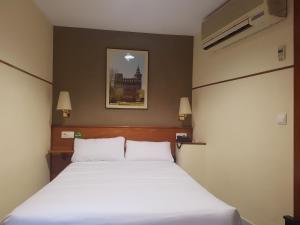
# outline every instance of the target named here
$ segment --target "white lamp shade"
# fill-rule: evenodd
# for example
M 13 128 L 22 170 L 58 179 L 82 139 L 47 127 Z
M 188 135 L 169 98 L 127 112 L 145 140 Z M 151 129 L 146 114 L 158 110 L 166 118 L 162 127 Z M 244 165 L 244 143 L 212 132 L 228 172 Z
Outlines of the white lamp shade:
M 69 92 L 65 91 L 60 91 L 59 97 L 58 99 L 57 110 L 72 110 L 70 98 Z
M 179 115 L 185 115 L 192 114 L 191 108 L 188 97 L 181 97 L 180 100 Z

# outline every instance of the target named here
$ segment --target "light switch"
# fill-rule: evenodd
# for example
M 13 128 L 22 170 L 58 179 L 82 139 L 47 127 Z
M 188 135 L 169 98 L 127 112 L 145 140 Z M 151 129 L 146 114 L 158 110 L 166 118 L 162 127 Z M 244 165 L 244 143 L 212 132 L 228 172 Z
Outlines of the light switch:
M 62 131 L 61 134 L 61 138 L 64 139 L 70 139 L 74 138 L 74 131 Z
M 281 112 L 283 113 L 278 113 L 277 116 L 277 124 L 280 125 L 287 125 L 287 113 L 285 112 Z
M 284 45 L 279 47 L 278 48 L 278 60 L 280 61 L 284 61 L 286 58 L 286 46 Z

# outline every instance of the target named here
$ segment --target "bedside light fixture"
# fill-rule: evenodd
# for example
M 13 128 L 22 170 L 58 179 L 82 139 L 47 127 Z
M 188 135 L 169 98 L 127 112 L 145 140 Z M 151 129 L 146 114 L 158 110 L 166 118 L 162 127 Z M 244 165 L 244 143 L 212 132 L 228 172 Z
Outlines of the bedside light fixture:
M 179 116 L 179 120 L 183 121 L 184 120 L 188 117 L 186 116 L 192 114 L 192 113 L 188 97 L 181 97 L 180 99 Z
M 63 114 L 64 119 L 65 118 L 69 118 L 70 116 L 70 112 L 72 109 L 71 105 L 70 96 L 68 91 L 60 91 L 57 105 L 57 110 L 62 110 Z

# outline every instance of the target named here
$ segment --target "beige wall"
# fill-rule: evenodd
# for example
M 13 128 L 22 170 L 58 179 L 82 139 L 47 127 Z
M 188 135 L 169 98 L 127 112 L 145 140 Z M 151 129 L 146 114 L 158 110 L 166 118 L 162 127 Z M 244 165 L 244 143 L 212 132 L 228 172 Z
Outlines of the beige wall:
M 215 85 L 193 90 L 193 123 L 195 140 L 208 142 L 206 147 L 186 146 L 185 166 L 189 172 L 217 197 L 238 208 L 242 216 L 251 223 L 258 225 L 274 225 L 284 224 L 282 216 L 286 214 L 293 214 L 293 68 L 245 79 Z M 194 60 L 193 87 L 223 80 L 290 65 L 293 65 L 293 30 L 292 1 L 289 1 L 289 18 L 281 23 L 221 50 L 214 52 L 203 52 L 201 48 L 200 34 L 194 38 Z M 276 115 L 281 112 L 288 112 L 288 125 L 284 126 L 276 125 Z M 277 58 L 277 48 L 282 45 L 287 45 L 287 59 L 280 63 Z
M 0 59 L 7 61 L 12 64 L 41 77 L 52 82 L 52 55 L 53 49 L 52 45 L 53 39 L 53 30 L 52 26 L 45 18 L 40 11 L 31 0 L 0 0 L 0 26 L 1 30 L 0 41 Z
M 44 185 L 49 181 L 49 174 L 46 156 L 50 143 L 50 134 L 52 97 L 52 85 L 27 75 L 26 74 L 0 63 L 0 101 L 1 105 L 0 116 L 0 122 L 1 126 L 0 135 L 0 207 L 0 220 L 15 207 Z M 52 81 L 52 27 L 32 2 L 31 0 L 0 0 L 0 26 L 1 30 L 0 41 L 0 59 L 35 74 L 48 81 Z

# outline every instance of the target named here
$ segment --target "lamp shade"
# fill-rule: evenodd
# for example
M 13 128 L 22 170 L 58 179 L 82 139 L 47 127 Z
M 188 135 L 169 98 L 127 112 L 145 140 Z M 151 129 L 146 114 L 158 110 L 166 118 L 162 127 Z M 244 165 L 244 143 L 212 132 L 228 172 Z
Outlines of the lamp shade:
M 57 110 L 72 110 L 70 98 L 69 92 L 67 91 L 60 91 L 59 97 L 58 99 Z
M 185 115 L 192 114 L 191 108 L 188 97 L 181 97 L 180 100 L 179 115 Z

